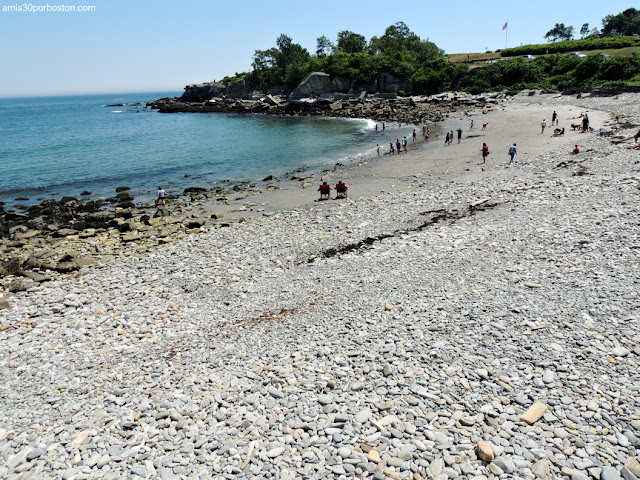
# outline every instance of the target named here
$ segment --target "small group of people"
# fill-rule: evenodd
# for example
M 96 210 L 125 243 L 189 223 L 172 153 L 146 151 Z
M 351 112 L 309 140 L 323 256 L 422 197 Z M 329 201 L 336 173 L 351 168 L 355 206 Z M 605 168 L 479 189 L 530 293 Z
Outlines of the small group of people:
M 408 142 L 406 136 L 405 136 L 401 142 L 399 139 L 396 139 L 395 147 L 393 143 L 394 142 L 390 142 L 390 149 L 388 153 L 390 154 L 401 153 L 403 149 L 406 154 L 407 150 L 407 146 Z M 379 148 L 378 151 L 379 153 Z
M 342 198 L 347 198 L 347 190 L 350 187 L 341 181 L 339 181 L 335 186 L 336 195 L 335 199 Z M 330 196 L 331 186 L 325 181 L 320 186 L 318 190 L 320 193 L 320 200 L 329 200 Z

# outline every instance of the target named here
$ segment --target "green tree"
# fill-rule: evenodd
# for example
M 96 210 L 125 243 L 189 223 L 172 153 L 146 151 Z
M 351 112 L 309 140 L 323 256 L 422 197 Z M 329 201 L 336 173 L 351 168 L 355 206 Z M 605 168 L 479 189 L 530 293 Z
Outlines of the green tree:
M 580 30 L 580 32 L 581 38 L 585 38 L 589 33 L 589 25 L 588 23 L 584 23 Z
M 365 37 L 359 34 L 349 31 L 345 30 L 338 33 L 337 40 L 337 50 L 347 53 L 356 53 L 363 52 L 367 44 Z
M 544 38 L 552 42 L 559 40 L 569 40 L 573 38 L 574 32 L 574 26 L 565 26 L 564 23 L 556 23 L 555 26 L 544 35 Z
M 640 10 L 636 10 L 635 8 L 630 8 L 615 16 L 611 15 L 606 16 L 602 21 L 603 25 L 602 31 L 603 35 L 629 35 L 640 34 Z
M 322 57 L 332 53 L 335 47 L 329 38 L 323 35 L 323 36 L 317 38 L 317 45 L 316 54 L 318 57 Z
M 276 40 L 277 48 L 272 48 L 265 50 L 259 50 L 255 51 L 252 65 L 255 79 L 266 89 L 278 85 L 294 86 L 301 81 L 306 73 L 307 65 L 310 58 L 308 51 L 298 44 L 293 43 L 292 38 L 282 33 Z

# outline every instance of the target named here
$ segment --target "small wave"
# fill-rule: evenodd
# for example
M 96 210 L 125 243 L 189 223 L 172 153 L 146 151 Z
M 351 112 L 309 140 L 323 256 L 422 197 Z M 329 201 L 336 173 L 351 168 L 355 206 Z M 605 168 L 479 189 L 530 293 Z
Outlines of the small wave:
M 110 112 L 112 113 L 123 113 L 123 110 L 114 110 L 112 111 Z

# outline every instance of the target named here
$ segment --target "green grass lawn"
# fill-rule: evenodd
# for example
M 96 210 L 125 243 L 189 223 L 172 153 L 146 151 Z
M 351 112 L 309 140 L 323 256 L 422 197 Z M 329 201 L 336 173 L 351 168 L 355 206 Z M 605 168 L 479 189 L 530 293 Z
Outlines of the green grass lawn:
M 487 61 L 490 60 L 502 58 L 499 51 L 496 53 L 459 53 L 446 55 L 448 60 L 453 63 L 457 63 L 461 62 L 481 65 Z M 603 54 L 628 56 L 635 52 L 640 52 L 640 46 L 635 46 L 631 47 L 627 47 L 619 49 L 610 49 L 592 50 L 584 51 L 585 55 Z M 540 57 L 545 55 L 536 55 Z

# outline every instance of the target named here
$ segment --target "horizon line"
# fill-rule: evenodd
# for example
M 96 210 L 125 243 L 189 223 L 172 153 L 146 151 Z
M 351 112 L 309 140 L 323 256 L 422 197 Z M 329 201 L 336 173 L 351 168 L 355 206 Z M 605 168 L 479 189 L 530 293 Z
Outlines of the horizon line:
M 0 94 L 0 99 L 23 98 L 39 98 L 54 97 L 77 96 L 106 95 L 123 95 L 141 93 L 156 93 L 171 92 L 173 91 L 178 92 L 185 89 L 184 87 L 178 90 L 171 89 L 149 90 L 114 91 L 99 91 L 93 92 L 71 93 L 52 93 L 26 94 L 7 94 L 9 95 Z

